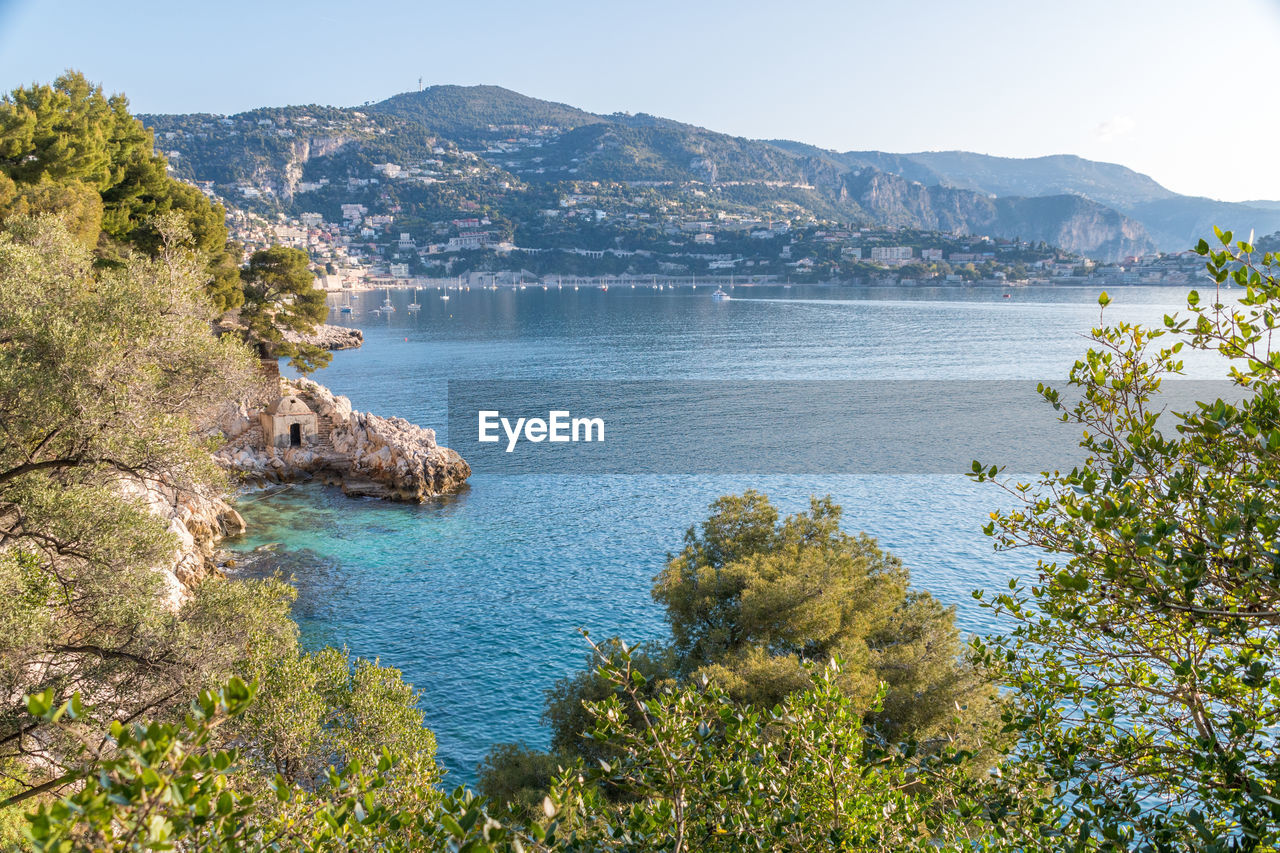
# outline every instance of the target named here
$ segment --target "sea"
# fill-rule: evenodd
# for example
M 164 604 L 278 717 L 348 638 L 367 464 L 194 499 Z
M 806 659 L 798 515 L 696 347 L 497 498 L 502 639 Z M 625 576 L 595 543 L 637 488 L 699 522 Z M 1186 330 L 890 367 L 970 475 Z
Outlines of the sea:
M 638 642 L 666 636 L 662 610 L 649 598 L 652 580 L 716 497 L 753 488 L 766 493 L 783 514 L 806 509 L 810 496 L 830 495 L 844 508 L 843 527 L 872 535 L 909 566 L 913 583 L 955 608 L 958 625 L 970 635 L 999 631 L 1001 626 L 972 595 L 1033 574 L 1040 555 L 1027 551 L 997 553 L 982 529 L 993 509 L 1010 506 L 1009 497 L 993 486 L 973 483 L 962 470 L 863 474 L 683 473 L 508 473 L 477 470 L 463 492 L 416 505 L 347 498 L 337 488 L 306 485 L 241 494 L 239 504 L 250 532 L 226 544 L 240 557 L 239 577 L 284 573 L 299 589 L 295 612 L 306 646 L 336 645 L 399 670 L 416 689 L 450 784 L 471 782 L 486 751 L 498 741 L 545 746 L 549 736 L 540 719 L 545 691 L 586 664 L 587 646 L 581 632 Z M 534 287 L 518 289 L 410 290 L 331 296 L 331 323 L 361 328 L 364 347 L 340 353 L 313 377 L 363 411 L 399 416 L 435 430 L 448 446 L 448 383 L 452 380 L 699 380 L 1063 380 L 1102 318 L 1096 289 L 1081 287 L 735 287 L 729 300 L 712 299 L 712 287 Z M 1161 325 L 1165 316 L 1185 311 L 1185 286 L 1116 288 L 1104 321 Z M 1219 377 L 1220 362 L 1188 358 L 1190 376 Z M 387 297 L 397 310 L 374 313 Z M 964 442 L 964 435 L 940 435 L 939 441 Z M 654 439 L 679 442 L 679 430 Z

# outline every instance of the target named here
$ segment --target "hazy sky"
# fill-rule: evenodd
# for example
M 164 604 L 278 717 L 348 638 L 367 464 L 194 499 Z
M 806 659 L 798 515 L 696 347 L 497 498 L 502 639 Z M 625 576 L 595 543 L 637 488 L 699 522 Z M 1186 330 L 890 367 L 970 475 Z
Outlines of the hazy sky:
M 215 3 L 0 0 L 0 89 L 51 79 L 70 66 L 129 98 L 136 112 L 237 112 L 251 107 L 304 103 L 354 105 L 433 83 L 494 84 L 599 112 L 650 112 L 742 136 L 792 138 L 829 148 L 901 151 L 960 149 L 1017 157 L 1067 153 L 1129 165 L 1179 192 L 1233 200 L 1280 197 L 1280 167 L 1275 163 L 1280 114 L 1275 108 L 1280 0 L 1114 0 L 862 2 L 858 0 L 579 2 L 305 2 L 227 0 Z

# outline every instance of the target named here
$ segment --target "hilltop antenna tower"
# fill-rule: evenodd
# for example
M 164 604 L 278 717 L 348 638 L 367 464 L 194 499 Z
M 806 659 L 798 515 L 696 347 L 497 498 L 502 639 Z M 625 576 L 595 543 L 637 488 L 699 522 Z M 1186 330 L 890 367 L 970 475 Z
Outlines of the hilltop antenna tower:
M 423 89 L 423 78 L 420 76 L 418 79 L 418 91 L 422 91 Z

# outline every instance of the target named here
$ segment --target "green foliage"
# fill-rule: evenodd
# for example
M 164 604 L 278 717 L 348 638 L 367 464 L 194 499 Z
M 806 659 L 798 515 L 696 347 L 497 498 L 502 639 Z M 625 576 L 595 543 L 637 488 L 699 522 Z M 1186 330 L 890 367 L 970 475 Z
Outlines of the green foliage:
M 288 356 L 292 366 L 305 373 L 328 365 L 332 355 L 316 346 L 287 340 L 283 332 L 310 333 L 328 314 L 325 292 L 315 287 L 315 278 L 309 269 L 310 259 L 304 250 L 278 246 L 254 252 L 242 273 L 244 302 L 239 315 L 251 342 L 265 345 L 272 356 Z
M 171 213 L 181 217 L 196 249 L 206 256 L 206 287 L 217 308 L 225 310 L 239 304 L 239 291 L 227 270 L 236 263 L 227 242 L 225 211 L 193 187 L 169 178 L 164 159 L 155 153 L 153 134 L 129 113 L 127 100 L 119 95 L 108 97 L 78 72 L 68 72 L 50 84 L 16 89 L 0 102 L 0 222 L 32 214 L 59 213 L 65 216 L 73 233 L 87 245 L 99 245 L 105 256 L 113 256 L 126 246 L 156 254 L 165 242 L 155 225 L 156 218 Z
M 127 851 L 193 849 L 212 851 L 318 850 L 390 850 L 443 849 L 454 837 L 454 828 L 464 842 L 481 842 L 468 850 L 494 850 L 482 842 L 501 840 L 505 833 L 487 821 L 477 825 L 478 805 L 463 793 L 444 798 L 417 775 L 406 785 L 399 764 L 383 753 L 367 772 L 359 763 L 326 773 L 314 786 L 301 787 L 279 776 L 268 781 L 257 795 L 244 792 L 241 784 L 245 769 L 240 752 L 216 748 L 221 728 L 255 705 L 255 689 L 234 678 L 218 692 L 205 691 L 192 704 L 182 723 L 112 724 L 109 735 L 114 756 L 101 762 L 93 774 L 86 774 L 79 789 L 59 802 L 38 808 L 28 817 L 27 838 L 32 851 Z M 51 721 L 66 713 L 72 703 L 56 709 L 41 697 L 32 697 L 32 711 Z
M 423 727 L 422 713 L 416 708 L 417 694 L 402 681 L 400 672 L 366 660 L 352 660 L 348 652 L 328 647 L 314 653 L 273 656 L 265 660 L 259 677 L 265 701 L 250 706 L 235 727 L 236 739 L 251 745 L 245 749 L 261 767 L 301 784 L 313 784 L 323 778 L 330 763 L 375 765 L 385 748 L 423 762 L 427 784 L 439 777 L 433 762 L 436 746 L 432 733 Z
M 741 708 L 723 692 L 704 683 L 663 689 L 643 697 L 645 678 L 631 667 L 628 649 L 618 648 L 600 658 L 599 676 L 616 687 L 616 695 L 591 706 L 591 737 L 609 743 L 614 759 L 590 769 L 571 765 L 560 770 L 538 806 L 505 826 L 487 813 L 484 801 L 460 789 L 447 795 L 433 787 L 419 756 L 401 760 L 385 749 L 374 760 L 337 765 L 306 785 L 279 775 L 262 780 L 243 751 L 218 746 L 265 698 L 234 677 L 221 690 L 202 692 L 179 723 L 111 724 L 109 756 L 79 775 L 72 794 L 30 812 L 24 834 L 33 851 L 198 849 L 207 851 L 326 850 L 566 851 L 913 850 L 1053 849 L 1041 832 L 1058 814 L 1015 779 L 973 780 L 959 754 L 936 755 L 921 763 L 905 753 L 882 750 L 863 738 L 858 721 L 861 713 L 838 686 L 838 664 L 814 673 L 811 687 L 769 712 Z M 69 725 L 86 711 L 77 694 L 60 706 L 46 693 L 28 697 L 29 712 L 49 726 Z M 541 777 L 543 765 L 531 762 L 529 771 Z
M 598 658 L 602 655 L 616 664 L 624 651 L 631 669 L 642 674 L 648 689 L 652 690 L 674 679 L 678 664 L 670 649 L 654 642 L 629 649 L 615 639 L 602 642 L 596 645 L 586 659 L 584 668 L 572 676 L 560 678 L 547 692 L 543 721 L 551 730 L 551 749 L 557 753 L 580 756 L 589 762 L 605 757 L 598 742 L 584 739 L 593 719 L 587 709 L 589 703 L 603 701 L 615 693 L 615 685 L 600 672 Z
M 1056 389 L 1042 388 L 1046 400 L 1084 430 L 1085 464 L 1026 485 L 1004 481 L 998 468 L 974 464 L 976 480 L 998 480 L 1018 503 L 1014 510 L 994 513 L 988 531 L 1000 548 L 1030 546 L 1047 552 L 1034 583 L 1010 582 L 1010 590 L 984 599 L 1014 630 L 978 646 L 1021 699 L 1021 709 L 1007 718 L 1026 761 L 1039 764 L 1061 800 L 1071 804 L 1070 830 L 1081 848 L 1240 850 L 1274 849 L 1280 842 L 1280 765 L 1274 743 L 1280 716 L 1280 523 L 1274 510 L 1280 499 L 1280 383 L 1280 355 L 1270 345 L 1280 314 L 1277 259 L 1219 231 L 1220 250 L 1199 243 L 1214 282 L 1244 288 L 1237 305 L 1189 294 L 1190 317 L 1166 317 L 1163 329 L 1122 323 L 1093 330 L 1094 347 L 1070 371 L 1073 402 Z M 1191 411 L 1163 414 L 1159 395 L 1164 379 L 1181 374 L 1183 349 L 1218 352 L 1229 366 L 1241 399 L 1198 402 Z
M 227 678 L 251 646 L 284 648 L 294 641 L 288 614 L 289 593 L 280 583 L 206 584 L 182 606 L 156 567 L 173 564 L 177 542 L 149 501 L 171 502 L 205 495 L 224 486 L 199 432 L 215 411 L 256 382 L 252 358 L 238 342 L 209 335 L 210 309 L 201 289 L 202 260 L 171 244 L 154 260 L 136 257 L 113 269 L 96 267 L 88 250 L 53 219 L 15 220 L 0 241 L 0 409 L 0 543 L 0 595 L 0 753 L 0 773 L 17 786 L 11 797 L 94 759 L 104 721 L 155 711 L 215 680 Z M 49 691 L 61 698 L 82 689 L 95 695 L 95 710 L 74 727 L 45 732 L 16 696 Z
M 543 802 L 552 785 L 565 769 L 575 766 L 573 759 L 529 748 L 520 744 L 506 743 L 493 746 L 478 769 L 478 793 L 516 823 L 535 822 L 543 817 Z M 590 729 L 589 724 L 582 731 Z
M 828 499 L 812 499 L 809 510 L 783 519 L 763 494 L 749 492 L 716 500 L 705 523 L 686 532 L 684 551 L 672 557 L 654 582 L 653 598 L 665 607 L 673 638 L 669 645 L 653 643 L 629 649 L 614 639 L 595 646 L 585 670 L 560 680 L 547 692 L 544 721 L 550 728 L 553 754 L 580 758 L 589 765 L 616 760 L 614 741 L 588 737 L 594 704 L 618 698 L 619 686 L 605 673 L 623 664 L 639 678 L 636 694 L 650 700 L 675 686 L 709 682 L 744 709 L 771 709 L 811 687 L 813 670 L 839 656 L 844 662 L 837 677 L 845 698 L 861 711 L 857 721 L 886 743 L 909 741 L 927 752 L 960 746 L 973 752 L 975 773 L 995 759 L 999 702 L 989 676 L 971 664 L 951 609 L 910 586 L 907 570 L 898 559 L 880 550 L 869 536 L 844 534 L 839 525 L 841 510 Z M 526 809 L 533 777 L 527 752 L 502 746 L 490 753 L 483 766 L 483 786 L 499 803 L 510 790 L 522 791 L 516 810 Z M 623 704 L 632 726 L 642 725 L 637 704 Z
M 995 693 L 982 675 L 964 660 L 965 647 L 954 625 L 954 612 L 924 592 L 910 589 L 908 569 L 866 535 L 851 536 L 839 529 L 841 509 L 828 499 L 812 499 L 809 510 L 778 521 L 778 513 L 763 495 L 749 492 L 716 500 L 702 528 L 687 531 L 684 551 L 672 558 L 654 583 L 654 599 L 666 607 L 681 676 L 706 675 L 740 700 L 767 708 L 809 683 L 808 663 L 823 663 L 838 655 L 846 661 L 841 684 L 855 703 L 869 704 L 881 681 L 888 685 L 881 713 L 873 715 L 891 737 L 937 738 L 960 733 L 953 720 L 960 707 L 972 721 L 990 713 Z
M 777 850 L 979 850 L 998 844 L 1032 850 L 1040 846 L 1040 829 L 1053 812 L 1033 792 L 996 778 L 976 781 L 968 774 L 963 754 L 938 754 L 922 762 L 910 753 L 881 749 L 864 737 L 861 720 L 865 708 L 853 702 L 843 688 L 838 662 L 811 670 L 808 686 L 769 710 L 744 706 L 706 680 L 649 691 L 645 676 L 631 667 L 626 649 L 600 652 L 598 675 L 616 688 L 613 695 L 588 707 L 593 723 L 589 736 L 609 745 L 613 758 L 594 767 L 570 769 L 559 778 L 545 805 L 550 822 L 543 828 L 569 849 L 702 851 Z

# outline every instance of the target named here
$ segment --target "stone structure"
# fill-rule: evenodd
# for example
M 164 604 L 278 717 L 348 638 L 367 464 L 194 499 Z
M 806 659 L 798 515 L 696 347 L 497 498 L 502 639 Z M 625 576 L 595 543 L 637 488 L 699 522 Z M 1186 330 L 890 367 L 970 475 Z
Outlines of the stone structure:
M 307 379 L 280 382 L 282 397 L 265 412 L 256 413 L 243 406 L 226 411 L 218 423 L 227 444 L 214 455 L 215 461 L 247 482 L 264 484 L 312 480 L 339 486 L 348 495 L 378 497 L 391 500 L 418 502 L 461 489 L 471 472 L 468 464 L 453 450 L 436 444 L 435 433 L 399 418 L 386 418 L 352 410 L 350 401 Z M 295 422 L 301 444 L 292 442 Z M 301 419 L 310 414 L 310 432 Z
M 261 429 L 266 447 L 281 449 L 314 445 L 317 441 L 318 421 L 316 414 L 295 394 L 286 394 L 270 405 L 260 416 Z

